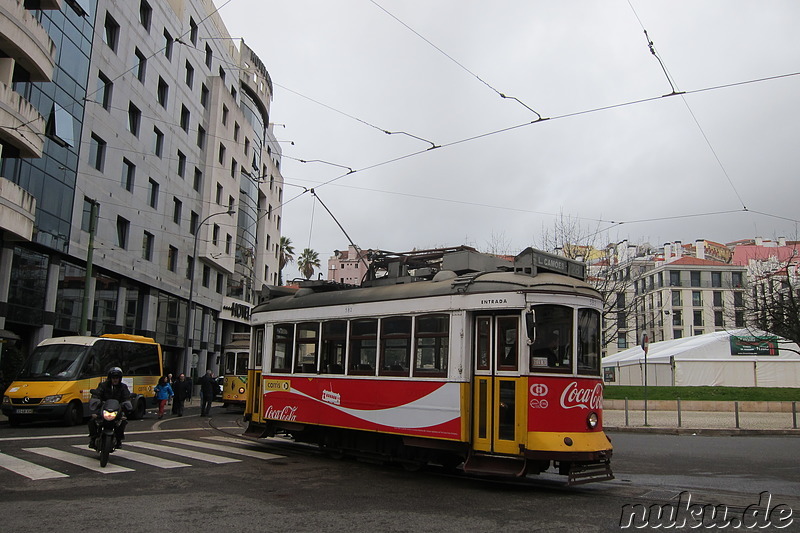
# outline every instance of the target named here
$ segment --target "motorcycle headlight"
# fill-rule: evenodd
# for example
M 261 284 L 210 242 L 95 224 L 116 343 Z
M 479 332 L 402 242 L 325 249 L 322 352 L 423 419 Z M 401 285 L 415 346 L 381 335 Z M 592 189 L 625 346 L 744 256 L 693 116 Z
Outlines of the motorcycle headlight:
M 103 410 L 103 418 L 108 421 L 112 421 L 116 419 L 117 415 L 117 411 L 113 411 Z
M 60 395 L 53 395 L 47 396 L 43 398 L 42 403 L 57 403 L 61 401 L 63 395 L 58 394 Z
M 597 427 L 599 420 L 597 413 L 593 412 L 591 412 L 587 417 L 587 424 L 590 429 L 593 429 Z
M 5 404 L 10 404 L 11 402 L 10 397 L 6 396 L 3 396 L 2 403 Z

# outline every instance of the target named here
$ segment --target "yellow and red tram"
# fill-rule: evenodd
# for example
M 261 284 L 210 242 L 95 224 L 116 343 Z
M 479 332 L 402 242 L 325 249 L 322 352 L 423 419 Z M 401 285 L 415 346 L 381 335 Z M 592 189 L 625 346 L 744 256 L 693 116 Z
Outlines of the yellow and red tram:
M 298 290 L 277 289 L 252 312 L 253 340 L 250 370 L 255 369 L 245 414 L 250 423 L 248 434 L 268 436 L 286 432 L 298 441 L 317 443 L 332 454 L 367 454 L 415 467 L 430 462 L 454 466 L 462 463 L 466 473 L 518 476 L 550 471 L 566 475 L 570 484 L 612 479 L 610 463 L 613 448 L 602 427 L 602 383 L 600 371 L 601 296 L 584 281 L 584 264 L 528 248 L 511 261 L 463 247 L 446 250 L 393 254 L 373 258 L 371 277 L 356 289 L 322 281 L 306 282 Z

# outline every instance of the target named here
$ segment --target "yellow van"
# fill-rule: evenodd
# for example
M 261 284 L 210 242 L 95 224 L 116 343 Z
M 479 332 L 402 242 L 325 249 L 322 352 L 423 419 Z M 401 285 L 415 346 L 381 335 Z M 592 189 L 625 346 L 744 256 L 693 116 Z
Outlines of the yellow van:
M 123 370 L 123 380 L 130 389 L 133 408 L 130 418 L 143 418 L 147 407 L 146 403 L 163 372 L 162 347 L 150 337 L 122 334 L 107 334 L 99 337 L 75 336 L 48 339 L 40 343 L 26 361 L 13 382 L 7 388 L 2 400 L 2 413 L 8 417 L 10 425 L 15 426 L 23 422 L 46 419 L 63 421 L 68 426 L 80 423 L 89 414 L 88 407 L 91 389 L 96 387 L 106 378 L 109 369 L 116 366 Z

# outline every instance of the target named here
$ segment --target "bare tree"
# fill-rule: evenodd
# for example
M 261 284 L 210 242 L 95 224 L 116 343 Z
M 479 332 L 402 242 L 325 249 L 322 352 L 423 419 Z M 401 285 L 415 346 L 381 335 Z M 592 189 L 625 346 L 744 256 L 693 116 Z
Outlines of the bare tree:
M 794 255 L 782 261 L 773 260 L 761 262 L 751 266 L 750 278 L 751 286 L 745 306 L 748 325 L 772 333 L 800 345 L 800 244 L 796 244 Z

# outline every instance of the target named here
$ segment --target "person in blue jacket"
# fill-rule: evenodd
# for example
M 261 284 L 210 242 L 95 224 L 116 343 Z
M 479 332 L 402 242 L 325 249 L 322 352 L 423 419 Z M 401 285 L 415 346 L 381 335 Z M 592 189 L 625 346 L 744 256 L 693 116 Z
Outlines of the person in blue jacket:
M 160 377 L 158 384 L 154 389 L 155 393 L 155 397 L 158 404 L 158 419 L 162 419 L 164 414 L 165 408 L 168 401 L 173 397 L 174 393 L 167 375 Z

